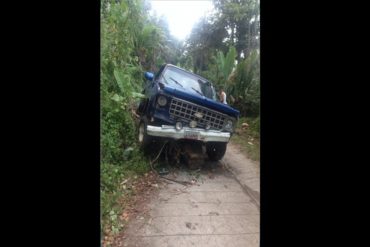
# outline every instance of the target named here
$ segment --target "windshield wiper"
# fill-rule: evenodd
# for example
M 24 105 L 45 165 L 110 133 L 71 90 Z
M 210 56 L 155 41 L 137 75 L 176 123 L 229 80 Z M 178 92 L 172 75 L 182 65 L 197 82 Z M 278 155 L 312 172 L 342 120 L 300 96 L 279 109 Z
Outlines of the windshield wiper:
M 192 87 L 192 89 L 202 96 L 204 96 L 201 92 L 196 89 Z
M 183 87 L 182 84 L 181 84 L 177 81 L 171 77 L 168 78 L 174 81 L 174 82 L 182 87 Z

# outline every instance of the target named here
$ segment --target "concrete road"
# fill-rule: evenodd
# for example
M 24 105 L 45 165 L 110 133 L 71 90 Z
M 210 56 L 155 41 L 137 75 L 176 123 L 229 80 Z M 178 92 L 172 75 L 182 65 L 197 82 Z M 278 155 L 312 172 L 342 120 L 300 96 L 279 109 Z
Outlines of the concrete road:
M 243 188 L 246 193 L 256 202 L 259 207 L 260 203 L 260 174 L 259 163 L 253 161 L 249 159 L 242 153 L 238 147 L 230 143 L 228 145 L 226 154 L 221 162 L 223 164 L 227 167 L 227 168 L 234 176 Z
M 260 220 L 259 201 L 259 172 L 258 165 L 240 154 L 235 146 L 229 145 L 224 159 L 220 162 L 206 162 L 201 170 L 196 172 L 185 169 L 179 169 L 169 175 L 176 180 L 187 181 L 192 181 L 191 185 L 184 186 L 178 183 L 168 181 L 163 184 L 163 188 L 157 193 L 149 203 L 146 212 L 140 215 L 130 223 L 120 246 L 161 247 L 179 247 L 202 246 L 223 247 L 228 246 L 233 247 L 244 246 L 255 247 L 259 246 L 259 224 Z

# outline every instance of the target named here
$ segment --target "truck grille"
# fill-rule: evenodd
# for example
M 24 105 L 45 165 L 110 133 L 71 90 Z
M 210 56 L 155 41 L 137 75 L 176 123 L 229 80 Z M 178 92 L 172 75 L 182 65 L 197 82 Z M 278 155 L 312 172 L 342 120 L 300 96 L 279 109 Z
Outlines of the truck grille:
M 193 120 L 197 121 L 197 126 L 201 127 L 205 127 L 206 123 L 209 123 L 212 129 L 220 130 L 222 129 L 227 118 L 226 116 L 220 113 L 198 105 L 189 102 L 174 98 L 172 98 L 170 105 L 169 111 L 171 119 L 180 119 L 186 122 L 189 122 Z M 197 118 L 194 114 L 198 112 L 204 115 L 201 119 Z

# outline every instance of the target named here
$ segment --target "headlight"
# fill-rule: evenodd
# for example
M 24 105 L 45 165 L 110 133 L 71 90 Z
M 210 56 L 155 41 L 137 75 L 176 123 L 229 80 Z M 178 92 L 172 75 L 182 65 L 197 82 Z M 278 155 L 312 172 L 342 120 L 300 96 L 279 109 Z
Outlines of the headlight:
M 157 102 L 159 105 L 163 107 L 164 106 L 167 104 L 167 100 L 166 97 L 162 96 L 159 96 Z
M 229 131 L 233 131 L 233 122 L 231 120 L 227 120 L 227 122 L 224 128 L 225 128 L 225 130 Z
M 175 127 L 177 130 L 181 130 L 182 128 L 183 127 L 181 122 L 177 122 L 175 126 Z

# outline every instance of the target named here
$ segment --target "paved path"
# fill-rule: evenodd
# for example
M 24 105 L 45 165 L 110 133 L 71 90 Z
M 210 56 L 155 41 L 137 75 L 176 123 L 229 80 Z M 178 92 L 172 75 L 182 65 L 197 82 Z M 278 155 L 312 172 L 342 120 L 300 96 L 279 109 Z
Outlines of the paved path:
M 260 220 L 259 203 L 259 174 L 255 169 L 259 167 L 254 163 L 250 162 L 243 156 L 237 156 L 238 151 L 235 146 L 230 145 L 224 159 L 219 163 L 207 162 L 199 173 L 186 170 L 177 170 L 173 176 L 176 180 L 195 181 L 192 185 L 185 186 L 177 183 L 166 183 L 153 198 L 149 204 L 147 213 L 139 216 L 131 222 L 126 232 L 126 236 L 121 246 L 159 247 L 182 247 L 199 246 L 206 247 L 229 246 L 235 247 L 244 246 L 255 247 L 259 246 L 259 224 Z
M 260 167 L 258 163 L 246 158 L 245 156 L 236 145 L 229 143 L 228 145 L 226 154 L 221 162 L 231 171 L 237 180 L 242 186 L 249 196 L 254 199 L 254 200 L 259 207 L 260 203 Z

